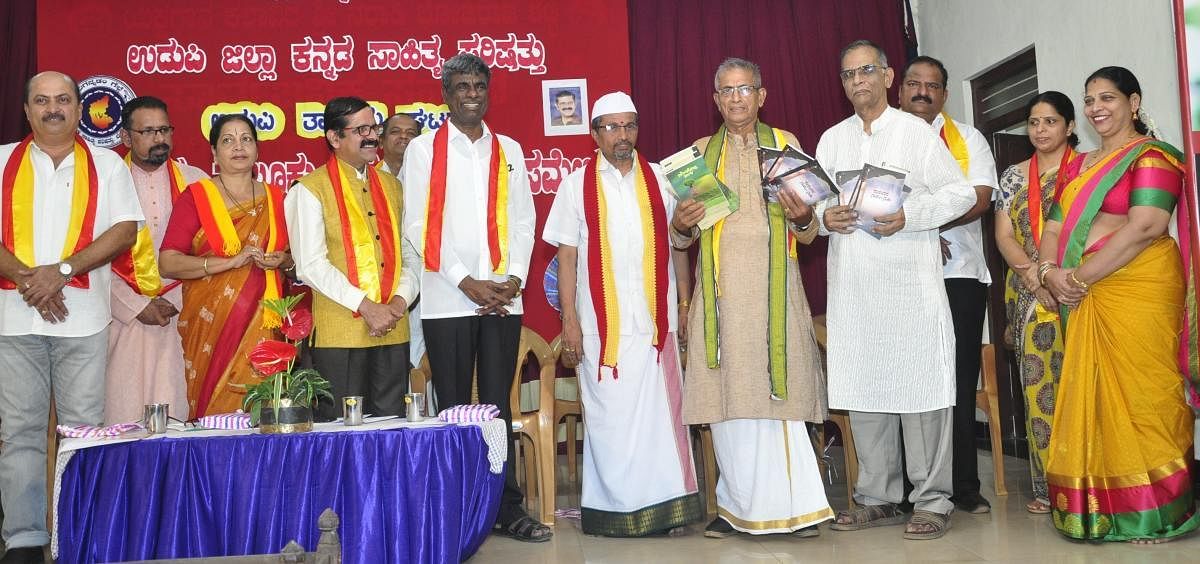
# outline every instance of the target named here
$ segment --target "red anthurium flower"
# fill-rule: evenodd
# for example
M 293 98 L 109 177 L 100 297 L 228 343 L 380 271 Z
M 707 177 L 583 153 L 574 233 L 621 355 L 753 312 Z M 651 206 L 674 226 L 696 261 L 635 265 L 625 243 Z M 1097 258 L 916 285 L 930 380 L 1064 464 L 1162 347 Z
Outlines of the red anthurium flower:
M 306 308 L 297 308 L 289 313 L 282 321 L 281 331 L 285 337 L 293 341 L 298 341 L 308 337 L 313 329 L 313 318 L 311 312 Z
M 297 354 L 297 349 L 295 345 L 285 342 L 270 340 L 266 340 L 257 344 L 249 353 L 249 358 L 252 365 L 258 372 L 264 375 L 272 375 L 287 370 L 289 364 Z

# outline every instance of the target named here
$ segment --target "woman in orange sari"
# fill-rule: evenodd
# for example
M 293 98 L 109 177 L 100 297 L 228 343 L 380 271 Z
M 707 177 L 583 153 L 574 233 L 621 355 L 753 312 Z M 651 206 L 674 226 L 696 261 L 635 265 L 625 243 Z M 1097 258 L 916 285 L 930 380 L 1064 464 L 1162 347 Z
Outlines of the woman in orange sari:
M 183 281 L 183 308 L 178 322 L 184 349 L 186 379 L 192 418 L 238 410 L 245 393 L 244 385 L 258 383 L 246 355 L 257 342 L 273 337 L 280 320 L 261 307 L 261 299 L 282 296 L 284 273 L 295 267 L 288 249 L 283 207 L 283 192 L 277 187 L 254 180 L 254 165 L 258 155 L 256 128 L 243 114 L 224 115 L 213 124 L 209 138 L 220 175 L 192 184 L 176 203 L 160 250 L 160 269 L 163 275 Z
M 1159 543 L 1192 531 L 1200 524 L 1196 511 L 1189 466 L 1193 441 L 1193 414 L 1184 397 L 1195 400 L 1195 278 L 1189 254 L 1195 237 L 1178 149 L 1149 136 L 1138 81 L 1128 69 L 1107 66 L 1087 77 L 1084 114 L 1102 139 L 1101 148 L 1072 160 L 1063 172 L 1068 180 L 1058 195 L 1043 229 L 1038 276 L 1058 302 L 1065 330 L 1065 352 L 1046 468 L 1054 524 L 1062 534 L 1076 539 Z M 1183 252 L 1167 230 L 1178 199 L 1178 229 Z

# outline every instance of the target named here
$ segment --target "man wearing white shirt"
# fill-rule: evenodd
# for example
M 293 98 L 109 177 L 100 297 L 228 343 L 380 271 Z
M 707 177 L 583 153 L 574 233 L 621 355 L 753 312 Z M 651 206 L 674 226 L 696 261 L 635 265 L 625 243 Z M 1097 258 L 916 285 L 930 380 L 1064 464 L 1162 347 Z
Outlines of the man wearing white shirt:
M 927 121 L 946 145 L 975 190 L 976 202 L 968 212 L 940 228 L 945 284 L 953 320 L 956 347 L 956 400 L 953 418 L 953 471 L 954 481 L 953 500 L 959 509 L 972 513 L 990 512 L 990 503 L 981 496 L 975 440 L 975 396 L 980 370 L 980 348 L 986 311 L 987 287 L 991 279 L 984 254 L 981 217 L 990 207 L 993 191 L 998 185 L 993 156 L 984 136 L 975 128 L 952 119 L 942 111 L 948 95 L 946 69 L 939 60 L 925 55 L 911 60 L 906 67 L 899 94 L 901 109 Z
M 50 393 L 52 386 L 60 425 L 99 425 L 103 419 L 112 269 L 102 267 L 133 244 L 142 215 L 128 168 L 115 152 L 86 144 L 76 132 L 83 111 L 77 86 L 69 76 L 48 70 L 27 82 L 24 109 L 33 133 L 22 142 L 0 146 L 0 163 L 4 163 L 3 189 L 0 195 L 0 350 L 0 490 L 4 516 L 2 537 L 8 549 L 1 562 L 43 562 L 43 547 L 50 542 L 46 526 L 46 442 Z
M 512 139 L 494 132 L 483 120 L 488 108 L 491 72 L 479 56 L 461 52 L 444 63 L 441 89 L 450 114 L 446 124 L 411 141 L 406 151 L 403 178 L 405 189 L 405 232 L 423 259 L 421 315 L 432 380 L 441 409 L 471 402 L 472 374 L 477 374 L 479 402 L 498 406 L 505 421 L 511 423 L 509 394 L 516 367 L 523 309 L 520 292 L 526 278 L 533 245 L 535 213 L 521 146 Z M 505 533 L 521 541 L 542 542 L 552 537 L 549 528 L 528 516 L 521 507 L 523 497 L 513 476 L 515 454 L 509 449 L 505 488 L 496 522 Z
M 361 98 L 339 97 L 326 104 L 324 112 L 325 140 L 332 153 L 328 162 L 299 180 L 289 191 L 285 204 L 290 243 L 298 278 L 313 288 L 314 329 L 311 352 L 313 367 L 330 381 L 335 402 L 317 404 L 317 417 L 330 420 L 341 414 L 340 397 L 363 396 L 365 412 L 377 415 L 399 415 L 404 413 L 403 395 L 408 387 L 408 340 L 407 306 L 419 292 L 419 258 L 403 236 L 403 194 L 397 179 L 368 165 L 376 155 L 382 124 L 376 124 L 374 110 Z
M 859 39 L 842 50 L 840 79 L 856 113 L 823 133 L 815 156 L 830 174 L 860 170 L 866 163 L 906 171 L 905 183 L 912 191 L 898 212 L 878 217 L 866 228 L 881 237 L 877 238 L 855 227 L 857 213 L 853 208 L 825 201 L 818 205 L 822 233 L 829 233 L 828 364 L 829 408 L 849 410 L 859 458 L 859 474 L 854 496 L 857 509 L 838 513 L 832 530 L 851 530 L 908 522 L 904 535 L 908 539 L 941 538 L 951 524 L 951 406 L 955 405 L 954 334 L 940 266 L 938 228 L 969 210 L 976 197 L 948 152 L 923 120 L 888 106 L 885 93 L 895 77 L 882 50 L 872 42 Z M 903 499 L 901 444 L 904 450 L 915 511 L 909 519 L 896 507 Z
M 676 203 L 661 169 L 636 151 L 638 115 L 630 97 L 621 91 L 600 96 L 592 109 L 592 137 L 601 150 L 587 166 L 570 174 L 560 186 L 544 228 L 543 239 L 558 247 L 558 276 L 563 316 L 563 361 L 569 366 L 580 363 L 580 393 L 589 423 L 583 467 L 582 529 L 585 534 L 628 537 L 667 532 L 700 519 L 703 515 L 687 428 L 682 419 L 682 372 L 675 334 L 678 316 L 676 278 L 672 264 L 669 225 Z
M 421 124 L 409 114 L 398 113 L 384 121 L 384 129 L 380 136 L 380 147 L 382 151 L 382 157 L 376 165 L 380 171 L 393 175 L 399 180 L 403 180 L 402 173 L 405 152 L 409 143 L 421 134 Z M 410 305 L 408 320 L 410 334 L 409 353 L 411 367 L 418 367 L 425 352 L 425 348 L 420 316 L 420 299 Z

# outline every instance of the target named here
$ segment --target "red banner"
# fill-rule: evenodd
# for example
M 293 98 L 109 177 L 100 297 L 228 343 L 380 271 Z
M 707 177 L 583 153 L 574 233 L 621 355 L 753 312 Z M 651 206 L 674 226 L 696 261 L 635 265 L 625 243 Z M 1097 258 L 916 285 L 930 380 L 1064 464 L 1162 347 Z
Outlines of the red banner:
M 38 69 L 64 71 L 80 82 L 85 107 L 81 133 L 101 146 L 116 146 L 122 105 L 135 95 L 154 95 L 166 101 L 175 131 L 175 157 L 210 172 L 213 167 L 207 136 L 211 123 L 222 114 L 238 112 L 253 118 L 260 131 L 259 177 L 285 187 L 327 159 L 321 115 L 324 101 L 337 96 L 355 95 L 371 102 L 381 120 L 397 113 L 411 113 L 429 132 L 447 120 L 441 94 L 440 68 L 445 59 L 463 51 L 477 53 L 493 70 L 487 124 L 521 143 L 538 214 L 539 235 L 558 183 L 571 171 L 584 165 L 594 149 L 585 127 L 554 124 L 562 115 L 554 100 L 565 90 L 571 91 L 584 118 L 593 98 L 613 90 L 630 90 L 626 3 L 591 0 L 556 2 L 510 0 L 414 3 L 379 0 L 216 0 L 209 2 L 118 3 L 75 0 L 38 0 Z M 527 289 L 525 322 L 549 340 L 560 332 L 558 317 L 542 296 L 542 275 L 554 249 L 540 242 L 535 248 Z

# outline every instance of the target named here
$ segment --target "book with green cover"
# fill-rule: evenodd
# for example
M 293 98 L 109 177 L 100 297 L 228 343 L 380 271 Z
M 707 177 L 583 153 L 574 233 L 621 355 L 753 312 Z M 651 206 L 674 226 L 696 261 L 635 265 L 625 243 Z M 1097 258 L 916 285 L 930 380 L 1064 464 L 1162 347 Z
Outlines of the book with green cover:
M 732 192 L 720 182 L 706 164 L 699 149 L 693 146 L 677 152 L 660 162 L 666 176 L 670 182 L 677 198 L 681 201 L 692 198 L 702 203 L 705 208 L 705 215 L 698 224 L 701 229 L 706 229 L 738 209 L 730 196 Z

